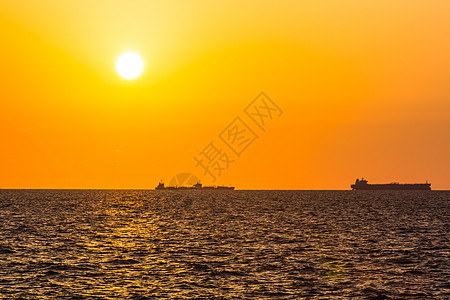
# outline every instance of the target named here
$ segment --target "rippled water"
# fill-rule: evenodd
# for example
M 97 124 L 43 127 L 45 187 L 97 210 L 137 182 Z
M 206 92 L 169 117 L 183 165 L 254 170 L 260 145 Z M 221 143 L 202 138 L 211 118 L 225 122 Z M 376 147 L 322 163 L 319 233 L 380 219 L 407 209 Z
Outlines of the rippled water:
M 349 191 L 105 191 L 79 190 L 0 190 L 0 297 L 32 299 L 116 299 L 181 298 L 219 299 L 240 298 L 322 299 L 335 298 L 386 299 L 448 299 L 450 295 L 450 251 L 449 244 L 450 192 L 431 191 L 409 192 Z

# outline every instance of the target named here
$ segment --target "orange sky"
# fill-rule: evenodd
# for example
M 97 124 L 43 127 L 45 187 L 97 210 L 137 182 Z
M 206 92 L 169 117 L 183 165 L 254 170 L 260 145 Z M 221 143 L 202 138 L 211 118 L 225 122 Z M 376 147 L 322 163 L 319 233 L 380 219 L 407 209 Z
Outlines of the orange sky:
M 109 1 L 9 0 L 0 2 L 1 73 L 0 128 L 0 188 L 153 188 L 161 178 L 167 182 L 178 172 L 191 172 L 201 178 L 205 184 L 232 184 L 242 189 L 348 189 L 357 177 L 365 177 L 371 182 L 432 182 L 432 189 L 450 189 L 450 2 L 445 0 L 363 1 Z M 260 136 L 238 158 L 222 143 L 223 149 L 235 162 L 214 182 L 195 165 L 194 158 L 212 141 L 220 141 L 219 134 L 238 115 Z M 284 111 L 281 116 L 269 121 L 265 133 L 245 117 L 244 109 L 262 90 Z M 134 81 L 126 81 L 116 74 L 114 67 L 117 56 L 130 49 L 141 54 L 147 65 L 143 76 Z

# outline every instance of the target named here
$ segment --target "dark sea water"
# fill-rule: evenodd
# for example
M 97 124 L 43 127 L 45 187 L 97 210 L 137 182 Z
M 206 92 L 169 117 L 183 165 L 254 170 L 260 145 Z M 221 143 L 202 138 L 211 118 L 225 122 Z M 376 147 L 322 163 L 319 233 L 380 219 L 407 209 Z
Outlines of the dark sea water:
M 332 299 L 450 299 L 450 192 L 440 191 L 237 191 L 192 191 L 0 190 L 0 299 L 184 299 Z

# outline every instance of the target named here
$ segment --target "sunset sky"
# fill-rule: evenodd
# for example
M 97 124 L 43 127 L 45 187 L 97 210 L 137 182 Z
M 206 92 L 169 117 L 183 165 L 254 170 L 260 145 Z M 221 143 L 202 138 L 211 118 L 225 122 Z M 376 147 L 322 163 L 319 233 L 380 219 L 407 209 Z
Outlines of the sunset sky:
M 450 189 L 450 0 L 349 1 L 114 1 L 6 0 L 0 2 L 1 73 L 0 124 L 0 188 L 153 188 L 163 178 L 166 182 L 180 172 L 192 172 L 206 184 L 233 184 L 238 189 L 348 189 L 357 177 L 364 177 L 373 183 L 396 182 L 432 182 L 432 189 Z M 218 135 L 238 116 L 259 136 L 239 157 L 223 144 Z M 194 159 L 212 140 L 234 161 L 214 182 L 197 166 Z M 283 112 L 268 121 L 264 132 L 243 111 L 263 91 Z M 134 80 L 124 80 L 115 71 L 116 58 L 127 50 L 138 53 L 146 63 L 142 76 Z

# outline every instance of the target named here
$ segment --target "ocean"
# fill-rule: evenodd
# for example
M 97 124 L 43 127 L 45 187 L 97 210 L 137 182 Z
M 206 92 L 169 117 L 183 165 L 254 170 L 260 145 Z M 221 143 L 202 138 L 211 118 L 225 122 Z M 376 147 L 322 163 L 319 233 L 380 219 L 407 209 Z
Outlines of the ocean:
M 0 190 L 0 299 L 349 299 L 450 299 L 450 191 L 163 191 L 141 190 Z

